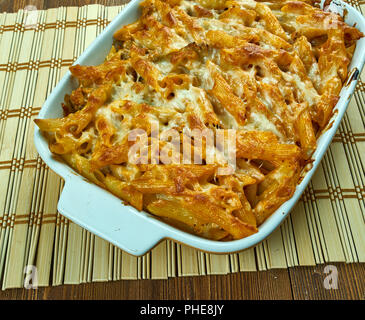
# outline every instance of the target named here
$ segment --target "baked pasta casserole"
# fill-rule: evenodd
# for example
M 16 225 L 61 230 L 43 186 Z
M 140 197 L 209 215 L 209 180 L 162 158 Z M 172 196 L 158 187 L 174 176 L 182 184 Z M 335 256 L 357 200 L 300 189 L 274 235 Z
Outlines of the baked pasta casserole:
M 48 138 L 50 150 L 61 157 L 73 168 L 90 181 L 107 190 L 138 210 L 144 210 L 171 225 L 205 238 L 226 241 L 251 236 L 268 217 L 293 195 L 305 167 L 311 160 L 319 136 L 327 126 L 339 97 L 339 93 L 347 78 L 349 65 L 358 39 L 364 35 L 354 27 L 347 25 L 339 15 L 319 9 L 311 0 L 299 1 L 273 0 L 269 1 L 239 0 L 146 0 L 141 3 L 141 17 L 135 22 L 123 27 L 115 33 L 112 47 L 104 62 L 97 66 L 73 65 L 70 69 L 72 76 L 78 79 L 79 87 L 66 96 L 63 106 L 64 117 L 57 119 L 36 119 L 36 123 Z

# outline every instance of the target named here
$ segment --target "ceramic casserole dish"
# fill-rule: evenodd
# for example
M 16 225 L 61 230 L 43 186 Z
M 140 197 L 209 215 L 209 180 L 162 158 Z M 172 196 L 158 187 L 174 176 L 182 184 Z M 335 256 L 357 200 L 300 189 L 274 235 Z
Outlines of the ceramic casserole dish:
M 130 206 L 124 205 L 121 200 L 107 191 L 87 181 L 59 158 L 52 154 L 48 146 L 48 142 L 39 129 L 35 126 L 35 141 L 36 147 L 41 157 L 48 166 L 66 181 L 58 203 L 58 209 L 61 214 L 75 223 L 129 253 L 136 256 L 143 255 L 164 239 L 170 239 L 204 251 L 215 253 L 230 253 L 240 251 L 253 246 L 262 241 L 276 229 L 284 220 L 297 202 L 317 168 L 332 139 L 335 134 L 348 105 L 363 67 L 365 56 L 365 38 L 361 38 L 357 44 L 349 70 L 350 80 L 344 85 L 340 94 L 340 98 L 335 108 L 329 125 L 319 137 L 317 149 L 313 155 L 313 161 L 298 185 L 293 196 L 260 225 L 257 233 L 243 239 L 223 242 L 205 239 L 180 230 L 160 221 L 147 212 L 140 212 Z M 96 65 L 102 63 L 111 48 L 113 40 L 113 34 L 124 25 L 134 22 L 139 17 L 140 11 L 139 4 L 140 0 L 132 0 L 122 11 L 95 40 L 79 58 L 74 64 L 89 65 Z M 64 99 L 65 94 L 70 94 L 78 85 L 68 71 L 45 102 L 37 118 L 45 119 L 62 117 L 62 110 L 60 106 Z M 348 25 L 355 26 L 365 34 L 365 19 L 358 11 L 345 3 L 337 0 L 326 4 L 326 9 L 340 14 Z M 323 9 L 324 0 L 321 5 Z

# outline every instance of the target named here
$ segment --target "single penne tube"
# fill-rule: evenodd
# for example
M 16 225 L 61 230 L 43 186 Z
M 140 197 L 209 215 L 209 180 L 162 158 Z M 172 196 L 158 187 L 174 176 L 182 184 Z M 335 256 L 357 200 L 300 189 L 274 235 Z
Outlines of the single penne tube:
M 133 67 L 140 76 L 144 78 L 149 85 L 157 91 L 161 91 L 161 88 L 158 83 L 158 79 L 160 78 L 160 71 L 149 61 L 141 57 L 136 54 L 134 54 L 131 59 L 131 63 Z
M 301 159 L 301 151 L 299 147 L 293 144 L 289 144 L 279 143 L 277 139 L 276 135 L 270 132 L 243 131 L 245 132 L 237 132 L 237 158 L 257 159 L 268 160 L 285 160 L 289 159 L 297 161 Z
M 315 150 L 317 145 L 316 141 L 316 137 L 314 131 L 311 116 L 309 111 L 307 108 L 302 111 L 297 120 L 296 124 L 299 136 L 299 139 L 304 158 L 305 159 L 309 159 Z
M 209 30 L 206 34 L 206 38 L 207 40 L 209 45 L 216 48 L 230 48 L 245 44 L 247 41 L 244 40 L 239 37 L 230 35 L 227 33 L 223 31 L 219 30 Z

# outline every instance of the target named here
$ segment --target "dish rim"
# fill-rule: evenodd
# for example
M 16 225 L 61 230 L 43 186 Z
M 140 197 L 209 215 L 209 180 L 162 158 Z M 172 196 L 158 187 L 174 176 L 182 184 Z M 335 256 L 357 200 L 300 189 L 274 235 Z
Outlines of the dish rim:
M 34 142 L 39 155 L 50 168 L 66 181 L 58 203 L 58 211 L 68 219 L 131 254 L 137 256 L 144 255 L 164 239 L 170 239 L 200 250 L 217 254 L 224 254 L 242 251 L 256 245 L 266 239 L 285 219 L 294 207 L 316 171 L 336 132 L 351 99 L 365 62 L 365 38 L 361 38 L 358 42 L 350 65 L 348 75 L 352 72 L 357 72 L 357 76 L 348 85 L 343 87 L 328 126 L 321 134 L 317 141 L 317 149 L 313 156 L 312 166 L 306 173 L 298 185 L 292 197 L 281 205 L 263 224 L 258 227 L 258 232 L 246 238 L 224 242 L 206 239 L 183 231 L 159 220 L 151 214 L 144 211 L 138 211 L 129 205 L 124 205 L 121 200 L 107 191 L 89 182 L 56 156 L 52 154 L 48 147 L 48 143 L 38 127 L 34 126 Z M 112 37 L 114 32 L 118 29 L 139 10 L 139 0 L 131 0 L 81 55 L 73 64 L 96 64 L 92 53 L 96 50 L 106 50 L 104 43 L 110 41 L 105 37 Z M 69 71 L 64 76 L 53 90 L 41 108 L 38 118 L 45 118 L 50 113 L 60 107 L 59 101 L 63 101 L 63 97 L 74 82 Z M 365 34 L 365 18 L 353 7 L 339 0 L 333 1 L 329 4 L 330 9 L 345 13 L 343 9 L 347 10 L 345 20 L 353 21 L 358 29 Z M 108 224 L 101 218 L 108 216 Z M 104 210 L 107 208 L 107 213 L 100 214 L 100 210 Z M 144 231 L 143 237 L 138 236 Z M 324 1 L 320 4 L 323 8 Z M 117 223 L 117 228 L 113 223 Z

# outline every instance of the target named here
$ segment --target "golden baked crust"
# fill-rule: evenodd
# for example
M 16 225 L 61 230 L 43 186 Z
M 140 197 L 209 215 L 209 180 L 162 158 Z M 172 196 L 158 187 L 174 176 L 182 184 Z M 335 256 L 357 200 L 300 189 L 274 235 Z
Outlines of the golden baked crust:
M 240 239 L 257 232 L 257 227 L 295 193 L 301 171 L 315 150 L 317 137 L 327 125 L 348 72 L 347 68 L 354 52 L 357 40 L 363 36 L 358 30 L 345 24 L 340 16 L 316 8 L 310 1 L 196 0 L 146 0 L 141 3 L 142 14 L 139 20 L 123 27 L 115 33 L 113 46 L 104 63 L 98 66 L 71 66 L 71 74 L 79 80 L 80 86 L 64 99 L 65 118 L 57 119 L 37 119 L 36 123 L 47 135 L 51 151 L 62 156 L 69 165 L 93 182 L 111 192 L 139 210 L 145 210 L 180 228 L 207 238 L 218 240 Z M 224 147 L 234 146 L 233 164 L 231 155 Z

